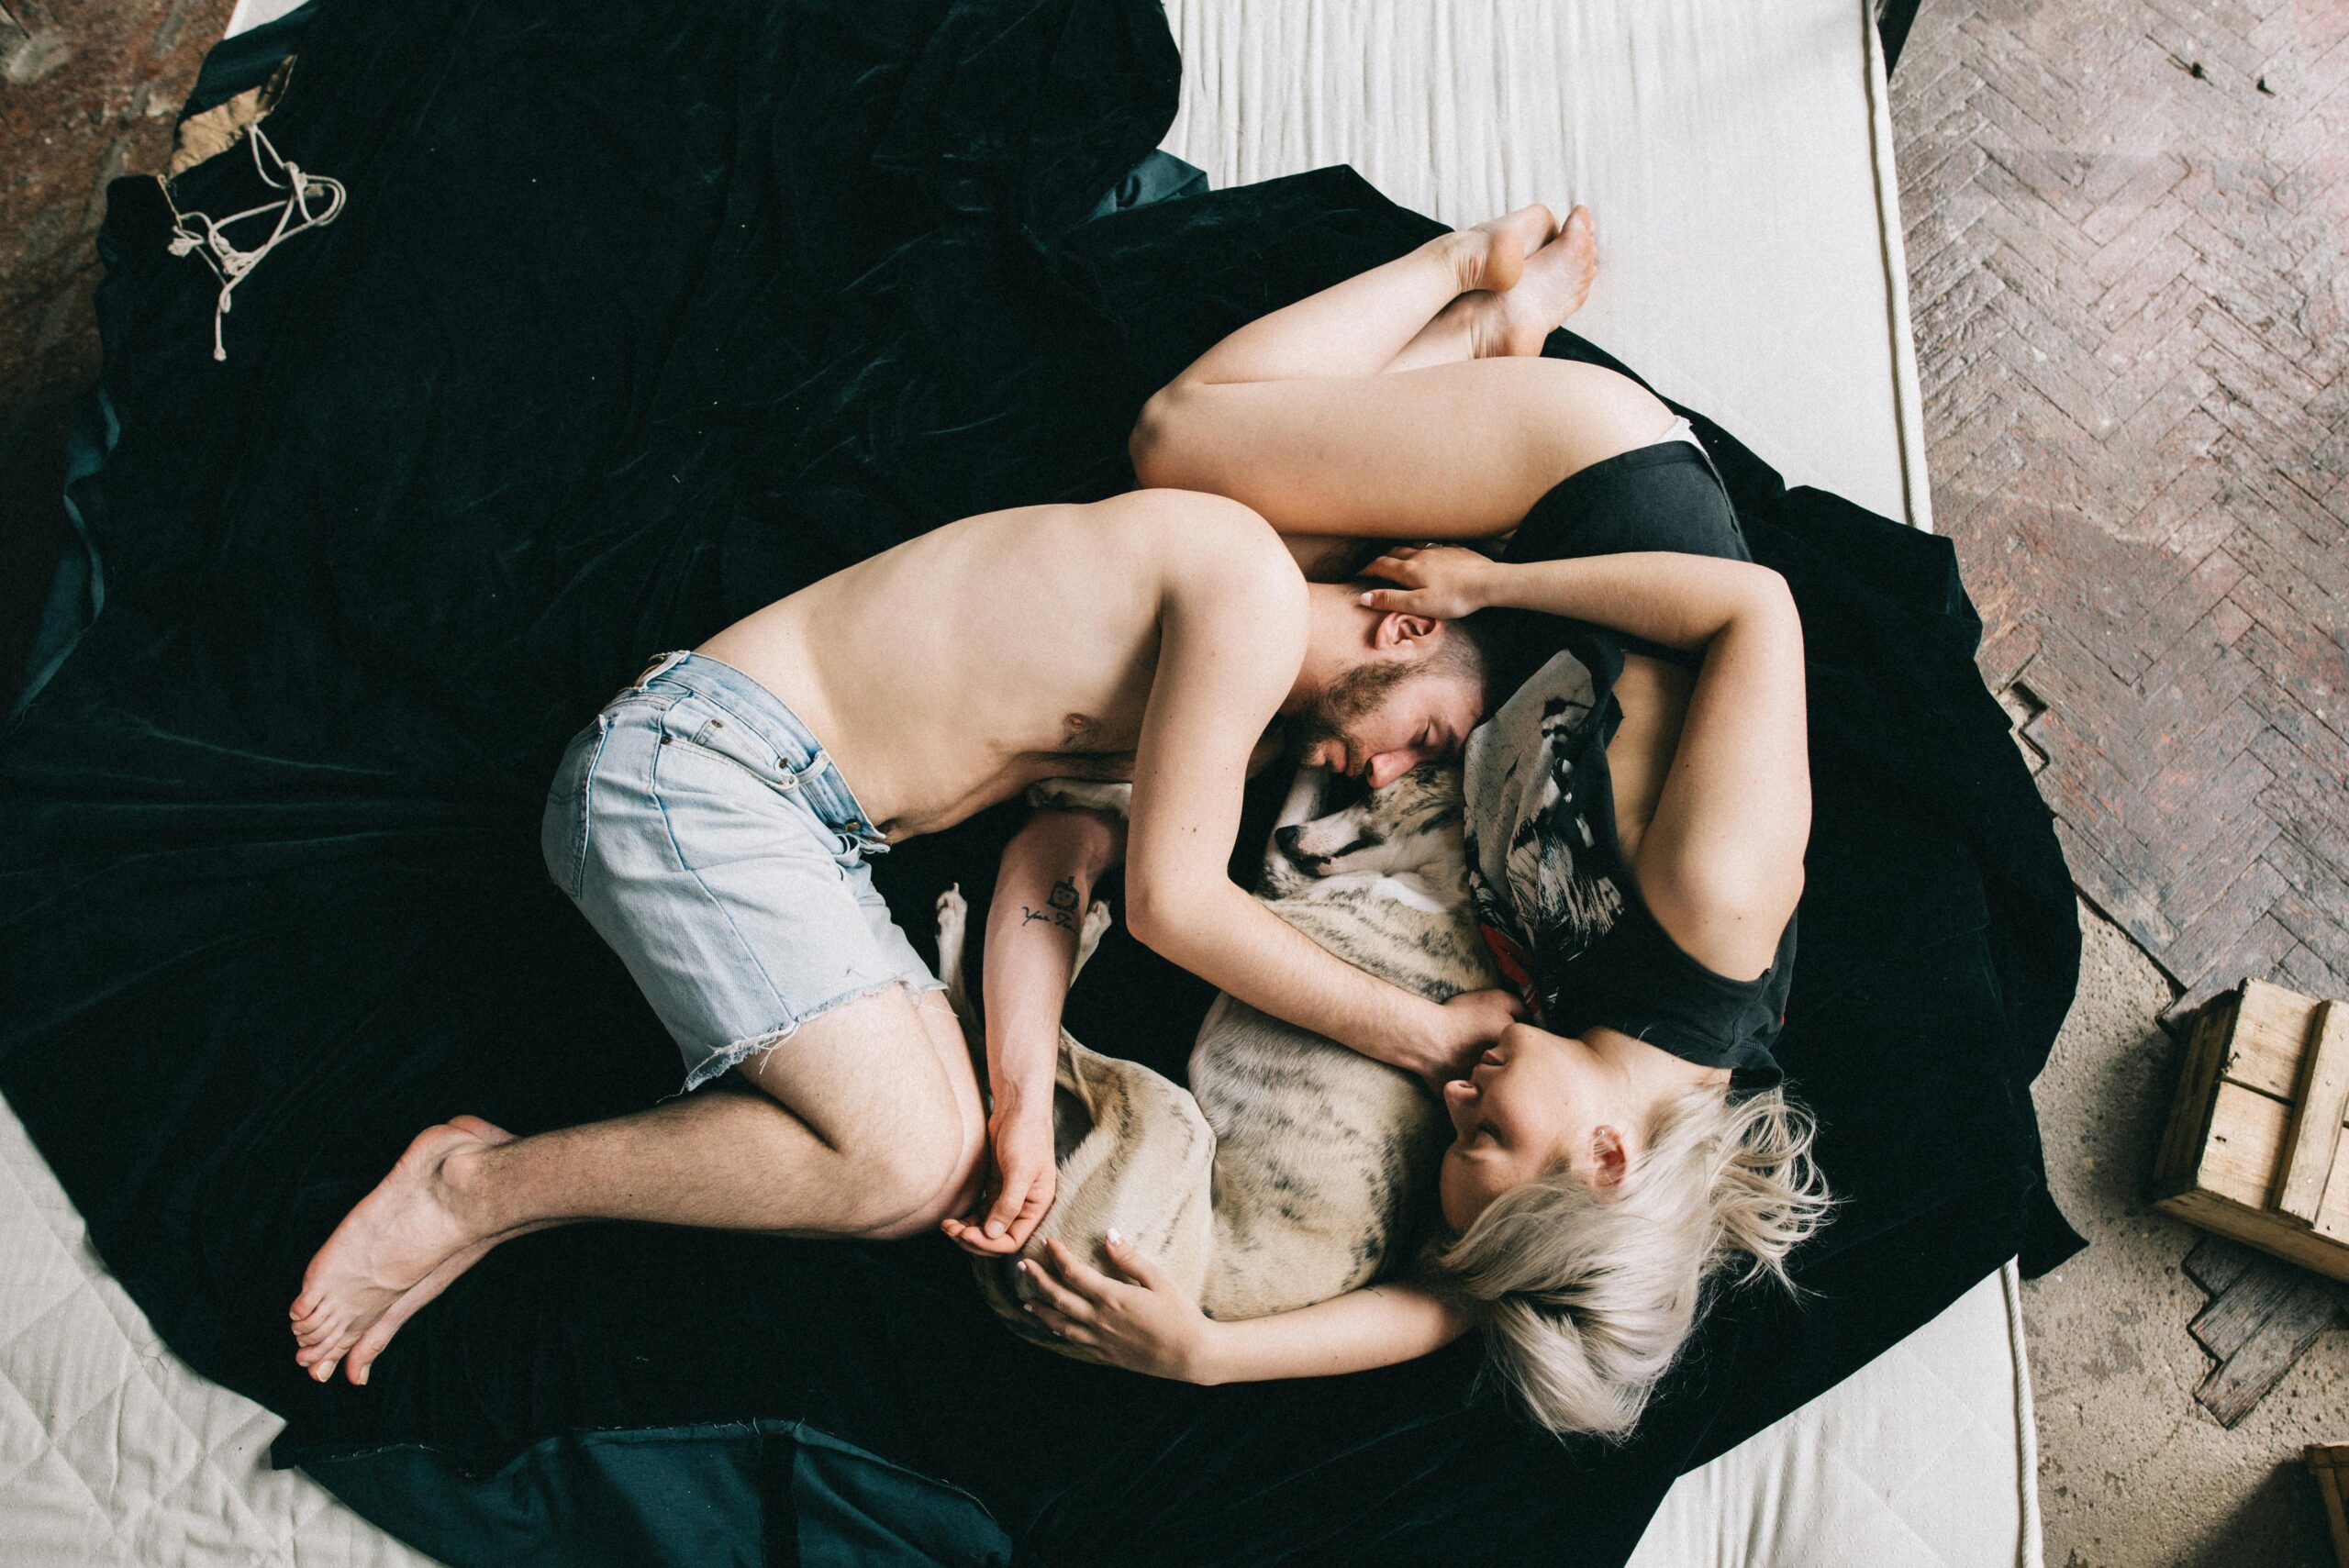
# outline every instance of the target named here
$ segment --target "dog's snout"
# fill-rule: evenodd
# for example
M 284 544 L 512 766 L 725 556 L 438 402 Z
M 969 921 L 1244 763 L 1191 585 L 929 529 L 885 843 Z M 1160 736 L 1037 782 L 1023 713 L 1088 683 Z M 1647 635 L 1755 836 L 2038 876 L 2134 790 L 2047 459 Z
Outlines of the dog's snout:
M 1304 846 L 1306 828 L 1304 825 L 1291 825 L 1276 828 L 1273 841 L 1277 851 L 1300 872 L 1312 876 L 1321 875 L 1330 857 L 1308 852 Z

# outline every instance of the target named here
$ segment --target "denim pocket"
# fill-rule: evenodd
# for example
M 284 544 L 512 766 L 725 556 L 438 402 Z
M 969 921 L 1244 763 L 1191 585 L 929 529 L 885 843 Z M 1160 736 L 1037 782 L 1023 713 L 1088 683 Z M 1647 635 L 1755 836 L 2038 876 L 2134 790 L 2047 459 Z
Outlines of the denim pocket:
M 541 851 L 551 879 L 575 902 L 582 895 L 592 816 L 595 775 L 612 726 L 608 713 L 601 713 L 570 742 L 549 793 L 541 825 Z
M 771 740 L 729 709 L 698 694 L 680 700 L 664 716 L 662 729 L 667 742 L 691 747 L 696 754 L 724 762 L 765 789 L 788 795 L 829 765 L 820 751 L 803 765 L 777 753 Z

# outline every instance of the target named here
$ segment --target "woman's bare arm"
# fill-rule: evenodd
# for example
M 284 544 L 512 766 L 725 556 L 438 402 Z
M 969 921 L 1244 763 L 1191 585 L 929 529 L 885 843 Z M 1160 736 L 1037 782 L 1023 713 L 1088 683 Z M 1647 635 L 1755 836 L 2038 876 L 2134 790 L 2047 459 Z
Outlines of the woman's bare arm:
M 1169 1282 L 1154 1262 L 1113 1234 L 1107 1248 L 1118 1278 L 1087 1266 L 1058 1240 L 1049 1241 L 1043 1263 L 1023 1265 L 1044 1299 L 1030 1308 L 1052 1331 L 1092 1360 L 1163 1377 L 1202 1384 L 1333 1375 L 1390 1365 L 1431 1353 L 1467 1330 L 1472 1321 L 1462 1307 L 1419 1286 L 1400 1283 L 1377 1284 L 1293 1311 L 1255 1319 L 1210 1320 Z
M 1802 889 L 1810 811 L 1803 637 L 1794 603 L 1778 573 L 1749 562 L 1669 552 L 1640 552 L 1521 564 L 1495 562 L 1466 550 L 1391 551 L 1367 570 L 1399 585 L 1366 596 L 1375 608 L 1456 617 L 1492 606 L 1573 617 L 1702 655 L 1672 762 L 1631 868 L 1642 899 L 1675 940 L 1701 963 L 1733 977 L 1750 978 L 1766 971 Z

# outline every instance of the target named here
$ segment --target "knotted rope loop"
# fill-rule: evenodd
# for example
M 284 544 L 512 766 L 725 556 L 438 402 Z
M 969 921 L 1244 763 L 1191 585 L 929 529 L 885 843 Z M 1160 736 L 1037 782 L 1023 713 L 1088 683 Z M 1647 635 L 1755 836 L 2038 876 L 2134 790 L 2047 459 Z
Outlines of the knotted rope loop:
M 225 361 L 225 318 L 232 307 L 234 291 L 273 250 L 294 236 L 335 221 L 346 201 L 346 189 L 338 180 L 308 172 L 278 153 L 258 123 L 245 130 L 256 172 L 267 186 L 286 193 L 284 196 L 217 219 L 199 212 L 183 212 L 172 199 L 168 181 L 160 181 L 173 216 L 173 231 L 166 248 L 173 256 L 195 255 L 204 261 L 220 281 L 214 322 L 214 361 Z M 227 235 L 230 226 L 273 215 L 275 221 L 267 238 L 250 250 L 238 248 Z

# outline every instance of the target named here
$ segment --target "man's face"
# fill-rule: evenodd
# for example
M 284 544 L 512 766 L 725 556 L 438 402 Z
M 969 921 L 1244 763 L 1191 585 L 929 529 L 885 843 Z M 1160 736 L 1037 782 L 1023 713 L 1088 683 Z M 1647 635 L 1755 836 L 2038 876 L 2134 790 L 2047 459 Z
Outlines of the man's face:
M 1458 757 L 1469 732 L 1482 717 L 1482 683 L 1472 675 L 1386 664 L 1368 664 L 1348 672 L 1297 715 L 1297 754 L 1300 764 L 1324 766 L 1340 774 L 1362 778 L 1371 788 L 1381 788 L 1424 762 Z

